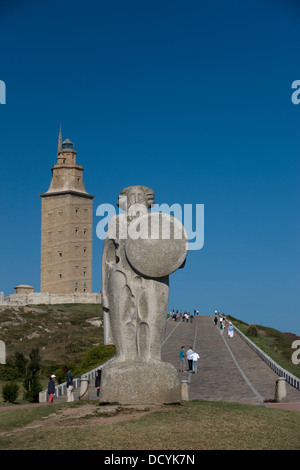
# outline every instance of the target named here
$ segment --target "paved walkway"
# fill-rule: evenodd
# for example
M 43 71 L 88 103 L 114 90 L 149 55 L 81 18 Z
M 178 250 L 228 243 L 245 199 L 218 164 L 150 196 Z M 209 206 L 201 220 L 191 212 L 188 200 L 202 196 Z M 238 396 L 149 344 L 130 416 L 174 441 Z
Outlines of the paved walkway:
M 226 332 L 221 336 L 219 328 L 214 325 L 213 316 L 201 316 L 194 318 L 193 323 L 176 322 L 168 320 L 166 330 L 166 339 L 162 351 L 162 359 L 171 363 L 179 370 L 179 353 L 181 346 L 185 346 L 186 351 L 190 346 L 200 354 L 197 374 L 185 373 L 179 373 L 181 379 L 187 379 L 189 383 L 189 400 L 196 399 L 218 401 L 223 401 L 270 406 L 263 402 L 267 399 L 274 399 L 276 381 L 278 377 L 264 361 L 236 334 L 231 339 Z M 295 408 L 300 409 L 300 392 L 286 383 L 287 389 L 287 403 L 296 403 Z M 281 408 L 285 406 L 285 404 L 280 404 Z M 275 407 L 277 404 L 269 404 Z

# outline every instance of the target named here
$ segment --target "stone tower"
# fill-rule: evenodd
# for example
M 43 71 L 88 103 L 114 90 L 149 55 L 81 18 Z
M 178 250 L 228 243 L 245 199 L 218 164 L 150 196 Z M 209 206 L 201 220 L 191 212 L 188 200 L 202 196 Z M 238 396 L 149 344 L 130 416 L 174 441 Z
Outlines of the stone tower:
M 52 168 L 52 180 L 48 191 L 40 195 L 42 199 L 41 242 L 41 292 L 70 294 L 75 293 L 92 293 L 92 224 L 93 219 L 92 206 L 94 197 L 86 192 L 83 182 L 83 167 L 76 163 L 76 151 L 73 143 L 67 138 L 63 143 L 61 130 L 58 139 L 57 162 Z

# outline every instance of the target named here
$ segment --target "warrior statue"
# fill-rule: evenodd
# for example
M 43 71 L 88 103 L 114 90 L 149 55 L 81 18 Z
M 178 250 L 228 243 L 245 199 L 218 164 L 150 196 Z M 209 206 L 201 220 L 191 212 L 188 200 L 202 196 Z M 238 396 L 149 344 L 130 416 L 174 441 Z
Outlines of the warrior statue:
M 104 244 L 102 262 L 102 300 L 104 324 L 104 342 L 115 346 L 116 354 L 114 362 L 103 369 L 101 388 L 101 402 L 139 403 L 180 401 L 180 391 L 178 375 L 174 367 L 161 361 L 161 352 L 169 295 L 169 274 L 184 266 L 187 253 L 187 237 L 181 222 L 168 214 L 149 212 L 154 202 L 154 191 L 144 186 L 132 186 L 122 190 L 117 204 L 124 212 L 111 219 Z

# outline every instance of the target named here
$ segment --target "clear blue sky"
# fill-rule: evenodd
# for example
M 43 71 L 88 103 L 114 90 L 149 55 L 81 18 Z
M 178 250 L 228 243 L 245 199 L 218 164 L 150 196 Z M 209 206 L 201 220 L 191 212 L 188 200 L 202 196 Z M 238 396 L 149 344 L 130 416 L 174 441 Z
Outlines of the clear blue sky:
M 189 252 L 185 268 L 170 276 L 170 307 L 209 314 L 216 309 L 246 321 L 300 334 L 299 211 L 300 106 L 291 103 L 292 82 L 300 78 L 300 9 L 295 0 L 206 0 L 156 0 L 64 1 L 11 0 L 0 2 L 0 79 L 5 81 L 7 89 L 7 105 L 0 105 L 1 205 L 0 290 L 8 294 L 19 283 L 29 284 L 40 290 L 40 222 L 41 200 L 38 195 L 49 188 L 52 166 L 55 162 L 59 126 L 62 122 L 63 138 L 69 137 L 76 145 L 78 162 L 85 168 L 84 179 L 87 192 L 94 193 L 93 291 L 101 291 L 101 262 L 103 242 L 96 237 L 96 207 L 102 203 L 115 203 L 120 190 L 130 185 L 141 184 L 155 189 L 157 203 L 205 204 L 205 242 L 202 250 Z

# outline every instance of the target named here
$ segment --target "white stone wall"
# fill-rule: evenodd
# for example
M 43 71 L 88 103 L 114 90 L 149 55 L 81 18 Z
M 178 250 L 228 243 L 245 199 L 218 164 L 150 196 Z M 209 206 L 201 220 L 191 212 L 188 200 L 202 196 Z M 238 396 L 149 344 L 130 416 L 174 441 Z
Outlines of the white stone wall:
M 5 305 L 18 306 L 26 305 L 31 304 L 53 304 L 76 303 L 87 303 L 96 304 L 101 303 L 101 293 L 83 293 L 69 294 L 47 293 L 33 293 L 29 294 L 12 294 L 5 296 Z

